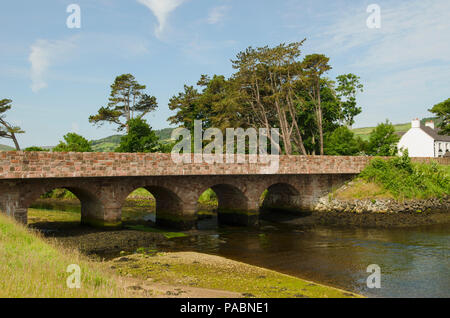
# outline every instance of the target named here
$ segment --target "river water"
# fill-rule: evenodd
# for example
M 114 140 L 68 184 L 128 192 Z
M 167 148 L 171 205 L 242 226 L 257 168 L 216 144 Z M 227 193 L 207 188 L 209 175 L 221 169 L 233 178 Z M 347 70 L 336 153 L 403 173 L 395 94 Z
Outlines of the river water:
M 216 218 L 199 221 L 197 231 L 186 237 L 171 239 L 174 245 L 168 249 L 165 245 L 162 250 L 179 251 L 193 251 L 217 255 L 328 285 L 337 287 L 371 297 L 450 297 L 450 224 L 435 225 L 407 228 L 366 228 L 321 226 L 305 229 L 290 223 L 261 221 L 261 225 L 258 229 L 246 228 L 218 227 Z M 378 265 L 381 271 L 381 288 L 367 288 L 367 279 L 371 273 L 367 272 L 367 267 L 372 264 Z M 70 209 L 49 206 L 40 208 L 71 211 Z M 148 214 L 146 219 L 154 220 L 154 214 Z
M 222 228 L 201 231 L 198 235 L 175 239 L 176 245 L 174 250 L 187 250 L 213 254 L 278 271 L 284 273 L 351 291 L 372 297 L 450 297 L 450 224 L 410 228 L 380 229 L 321 227 L 305 230 L 277 223 L 263 223 L 260 229 Z M 381 288 L 367 288 L 367 278 L 373 272 L 367 273 L 367 267 L 373 263 L 380 267 Z M 203 228 L 207 229 L 214 221 L 204 221 Z

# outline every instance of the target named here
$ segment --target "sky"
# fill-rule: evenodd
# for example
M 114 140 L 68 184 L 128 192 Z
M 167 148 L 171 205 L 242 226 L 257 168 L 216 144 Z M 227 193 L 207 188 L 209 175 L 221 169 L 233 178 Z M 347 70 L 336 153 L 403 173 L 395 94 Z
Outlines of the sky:
M 167 105 L 170 98 L 182 91 L 185 84 L 195 85 L 201 74 L 230 76 L 233 72 L 230 60 L 247 47 L 272 46 L 306 39 L 302 54 L 320 53 L 327 55 L 333 68 L 326 76 L 332 79 L 341 74 L 353 73 L 359 76 L 365 90 L 357 96 L 363 111 L 356 119 L 355 127 L 373 126 L 388 119 L 394 123 L 409 122 L 412 118 L 430 116 L 428 109 L 450 96 L 450 0 L 377 1 L 329 0 L 95 0 L 31 0 L 1 1 L 0 8 L 0 99 L 8 98 L 13 100 L 13 109 L 7 113 L 7 119 L 27 131 L 18 137 L 22 147 L 56 145 L 67 132 L 76 132 L 89 139 L 98 139 L 117 133 L 114 126 L 108 125 L 98 128 L 88 122 L 88 117 L 106 104 L 115 76 L 126 73 L 134 74 L 138 82 L 147 86 L 147 93 L 156 96 L 159 104 L 158 110 L 145 117 L 154 130 L 171 126 L 167 119 L 172 114 Z M 74 11 L 66 9 L 74 3 L 80 8 L 80 28 L 68 28 L 67 21 Z M 372 8 L 373 3 L 379 10 L 379 20 Z M 1 139 L 0 144 L 13 145 L 6 139 Z

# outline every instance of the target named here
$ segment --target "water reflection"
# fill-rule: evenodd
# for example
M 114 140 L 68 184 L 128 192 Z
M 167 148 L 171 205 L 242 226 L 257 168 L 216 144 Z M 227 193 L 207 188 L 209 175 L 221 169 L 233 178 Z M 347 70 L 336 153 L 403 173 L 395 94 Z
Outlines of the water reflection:
M 450 225 L 441 225 L 404 229 L 372 229 L 321 227 L 304 231 L 278 224 L 266 224 L 259 230 L 232 228 L 217 228 L 215 234 L 200 234 L 193 237 L 177 239 L 176 250 L 190 250 L 219 255 L 247 263 L 272 269 L 303 278 L 313 280 L 374 297 L 450 297 L 449 244 Z M 365 271 L 370 264 L 378 264 L 382 270 L 381 289 L 367 289 L 366 280 L 369 274 Z

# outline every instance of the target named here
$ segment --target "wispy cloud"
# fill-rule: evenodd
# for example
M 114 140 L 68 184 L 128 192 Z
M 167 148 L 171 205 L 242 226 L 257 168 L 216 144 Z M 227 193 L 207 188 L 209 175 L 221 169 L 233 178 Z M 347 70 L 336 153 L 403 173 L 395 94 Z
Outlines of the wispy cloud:
M 366 89 L 359 99 L 364 111 L 357 119 L 357 125 L 368 125 L 383 121 L 387 117 L 394 121 L 401 122 L 414 117 L 427 115 L 427 109 L 444 98 L 450 84 L 448 73 L 450 66 L 450 20 L 447 15 L 450 10 L 450 2 L 446 0 L 412 0 L 406 2 L 384 1 L 380 3 L 381 11 L 381 29 L 369 29 L 365 23 L 369 15 L 366 11 L 367 5 L 359 4 L 345 8 L 337 7 L 325 12 L 316 12 L 311 14 L 312 19 L 324 22 L 309 26 L 300 19 L 297 25 L 290 23 L 284 27 L 297 28 L 300 37 L 306 36 L 308 40 L 305 45 L 309 51 L 321 52 L 330 56 L 336 72 L 353 72 L 360 76 Z M 290 15 L 288 22 L 294 20 Z
M 187 0 L 136 0 L 141 4 L 145 6 L 153 12 L 158 21 L 158 25 L 155 30 L 155 34 L 159 39 L 167 26 L 167 21 L 169 14 Z
M 51 65 L 65 56 L 73 49 L 76 47 L 73 39 L 63 41 L 53 40 L 39 39 L 31 46 L 31 50 L 28 59 L 31 64 L 30 77 L 32 82 L 31 87 L 32 91 L 36 93 L 42 89 L 47 87 L 46 76 Z
M 402 67 L 416 63 L 422 63 L 435 60 L 450 61 L 450 20 L 448 16 L 450 1 L 416 0 L 413 1 L 395 3 L 390 1 L 381 6 L 381 15 L 382 27 L 378 29 L 369 29 L 366 25 L 367 14 L 364 6 L 357 6 L 352 11 L 340 12 L 338 17 L 334 22 L 319 30 L 314 36 L 318 41 L 316 43 L 324 49 L 331 49 L 337 53 L 359 50 L 363 52 L 354 64 L 363 67 L 370 67 L 389 66 Z
M 229 6 L 220 6 L 212 8 L 209 13 L 209 15 L 207 19 L 207 22 L 210 24 L 216 24 L 222 21 L 222 20 L 225 16 L 227 12 L 230 9 Z

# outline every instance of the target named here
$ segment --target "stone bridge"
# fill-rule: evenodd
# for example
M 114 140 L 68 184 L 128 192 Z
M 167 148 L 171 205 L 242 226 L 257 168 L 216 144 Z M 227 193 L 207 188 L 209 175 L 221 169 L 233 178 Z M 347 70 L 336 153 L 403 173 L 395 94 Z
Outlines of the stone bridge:
M 120 227 L 122 206 L 129 193 L 140 187 L 147 189 L 156 198 L 156 222 L 160 225 L 184 229 L 192 228 L 196 222 L 197 202 L 201 194 L 208 188 L 212 188 L 218 197 L 218 218 L 220 223 L 239 225 L 250 225 L 258 222 L 260 210 L 260 199 L 263 192 L 269 189 L 263 204 L 264 209 L 284 209 L 298 211 L 310 209 L 320 197 L 361 171 L 370 162 L 368 157 L 287 156 L 279 156 L 279 170 L 272 174 L 262 172 L 263 163 L 249 163 L 248 157 L 245 163 L 217 163 L 213 164 L 201 163 L 174 163 L 170 154 L 77 153 L 25 152 L 0 152 L 0 210 L 26 224 L 28 207 L 43 194 L 56 188 L 65 188 L 75 194 L 81 202 L 81 223 L 99 227 Z

